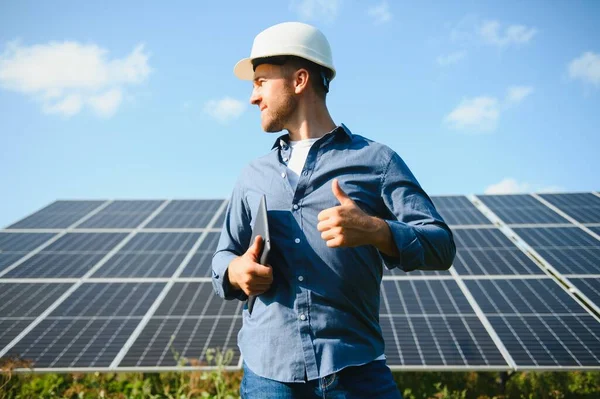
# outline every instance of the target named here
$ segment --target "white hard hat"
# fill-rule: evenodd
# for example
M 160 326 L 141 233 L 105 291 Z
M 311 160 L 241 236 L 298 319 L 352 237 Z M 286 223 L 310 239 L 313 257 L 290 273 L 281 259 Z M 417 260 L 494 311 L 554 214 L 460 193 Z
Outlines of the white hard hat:
M 308 24 L 297 22 L 287 22 L 272 26 L 261 32 L 255 37 L 252 48 L 250 57 L 241 60 L 234 66 L 234 73 L 239 79 L 246 80 L 253 80 L 254 76 L 254 72 L 252 60 L 259 58 L 286 55 L 292 55 L 306 59 L 331 70 L 331 76 L 329 80 L 333 79 L 336 73 L 333 63 L 331 49 L 329 44 L 324 34 L 316 28 Z

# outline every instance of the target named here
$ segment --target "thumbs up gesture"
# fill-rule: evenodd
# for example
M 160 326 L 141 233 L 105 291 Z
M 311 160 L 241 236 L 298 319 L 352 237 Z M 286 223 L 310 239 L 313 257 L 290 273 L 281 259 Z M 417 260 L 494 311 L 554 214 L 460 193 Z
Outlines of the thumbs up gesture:
M 258 295 L 267 291 L 270 287 L 273 281 L 273 271 L 270 265 L 262 265 L 259 263 L 259 255 L 264 244 L 263 238 L 259 235 L 243 255 L 238 257 L 231 261 L 227 271 L 229 280 L 234 289 L 240 289 L 248 295 Z
M 370 216 L 361 210 L 357 205 L 340 187 L 337 178 L 332 181 L 332 190 L 334 195 L 340 203 L 340 205 L 321 211 L 318 216 L 319 221 L 317 228 L 321 233 L 322 239 L 326 241 L 327 246 L 332 248 L 337 247 L 353 247 L 362 245 L 373 244 L 374 233 L 381 227 L 376 218 Z

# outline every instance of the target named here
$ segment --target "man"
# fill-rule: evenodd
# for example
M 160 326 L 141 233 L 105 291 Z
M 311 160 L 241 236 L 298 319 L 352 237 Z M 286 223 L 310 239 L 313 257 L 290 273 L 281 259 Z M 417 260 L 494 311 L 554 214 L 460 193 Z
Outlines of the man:
M 402 159 L 390 148 L 350 132 L 344 125 L 336 126 L 327 109 L 326 96 L 335 73 L 329 43 L 320 31 L 309 25 L 291 22 L 275 25 L 257 35 L 249 58 L 241 60 L 233 70 L 238 78 L 254 81 L 250 103 L 260 107 L 262 128 L 267 132 L 289 131 L 277 139 L 270 153 L 252 162 L 242 171 L 231 196 L 217 250 L 213 257 L 213 284 L 217 294 L 226 299 L 246 300 L 250 295 L 258 295 L 251 315 L 246 304 L 243 311 L 243 325 L 237 341 L 244 360 L 244 376 L 240 390 L 243 398 L 309 398 L 314 397 L 399 398 L 400 394 L 385 363 L 384 342 L 379 324 L 379 310 L 382 263 L 388 268 L 399 267 L 406 271 L 417 269 L 449 269 L 456 253 L 451 232 Z M 250 240 L 259 202 L 263 193 L 267 198 L 271 248 L 268 265 L 257 264 L 263 239 Z

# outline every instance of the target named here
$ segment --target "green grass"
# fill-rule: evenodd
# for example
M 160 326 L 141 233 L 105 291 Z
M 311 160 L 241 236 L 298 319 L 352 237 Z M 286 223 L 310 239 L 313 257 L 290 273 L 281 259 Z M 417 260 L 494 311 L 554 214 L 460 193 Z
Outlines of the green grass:
M 203 398 L 239 398 L 239 387 L 242 377 L 242 371 L 229 372 L 224 369 L 231 361 L 233 354 L 231 350 L 224 352 L 209 350 L 205 356 L 208 364 L 214 366 L 214 370 L 206 371 L 150 373 L 110 373 L 54 374 L 12 373 L 15 368 L 25 368 L 29 365 L 11 358 L 0 365 L 0 399 L 43 399 L 47 398 L 90 399 L 104 398 L 125 399 L 140 399 L 163 398 L 174 399 Z M 395 372 L 394 377 L 406 399 L 457 399 L 514 398 L 534 399 L 567 398 L 600 399 L 600 371 L 588 372 L 573 371 L 569 372 L 521 372 L 511 373 L 487 372 Z M 180 365 L 200 365 L 196 360 L 184 358 L 173 352 Z

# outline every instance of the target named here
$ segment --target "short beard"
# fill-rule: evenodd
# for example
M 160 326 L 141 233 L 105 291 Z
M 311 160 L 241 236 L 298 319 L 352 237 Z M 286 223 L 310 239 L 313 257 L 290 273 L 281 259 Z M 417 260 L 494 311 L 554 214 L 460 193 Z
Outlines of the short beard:
M 291 88 L 286 87 L 285 93 L 283 95 L 283 100 L 275 110 L 272 116 L 272 118 L 264 128 L 264 131 L 269 133 L 278 132 L 282 131 L 288 123 L 291 117 L 294 113 L 297 107 L 298 101 L 293 92 Z

